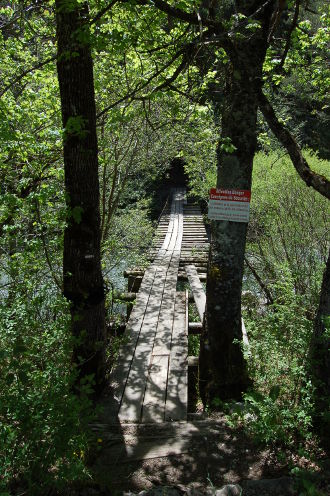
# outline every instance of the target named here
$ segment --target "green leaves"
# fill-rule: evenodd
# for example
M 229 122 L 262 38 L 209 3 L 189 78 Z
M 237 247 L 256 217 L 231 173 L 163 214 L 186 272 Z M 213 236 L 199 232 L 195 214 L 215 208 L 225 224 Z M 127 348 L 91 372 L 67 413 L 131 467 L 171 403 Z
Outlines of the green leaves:
M 236 149 L 235 145 L 234 145 L 229 137 L 222 137 L 219 142 L 219 146 L 222 151 L 228 154 L 233 154 Z
M 245 397 L 251 416 L 243 415 L 243 421 L 247 427 L 260 441 L 268 443 L 279 443 L 286 446 L 307 438 L 311 431 L 311 418 L 313 410 L 313 387 L 309 378 L 308 352 L 312 333 L 312 321 L 317 305 L 323 267 L 328 255 L 328 247 L 321 241 L 326 238 L 327 224 L 324 212 L 328 210 L 328 202 L 315 192 L 305 186 L 295 172 L 287 157 L 277 153 L 257 153 L 254 164 L 251 209 L 251 220 L 249 226 L 247 256 L 252 266 L 274 300 L 273 305 L 265 305 L 265 294 L 250 271 L 246 269 L 245 288 L 250 290 L 250 300 L 243 296 L 244 318 L 250 343 L 249 352 L 246 356 L 249 366 L 249 371 L 254 383 L 254 390 Z M 306 151 L 305 155 L 312 168 L 320 173 L 328 174 L 329 163 Z
M 89 131 L 86 129 L 87 119 L 82 116 L 73 116 L 68 118 L 64 131 L 64 139 L 65 139 L 71 136 L 77 137 L 82 139 L 86 137 Z
M 243 317 L 248 330 L 250 344 L 248 359 L 250 373 L 254 381 L 254 391 L 245 396 L 248 406 L 256 417 L 246 418 L 246 425 L 261 442 L 271 443 L 276 442 L 285 445 L 292 443 L 298 436 L 303 439 L 308 434 L 311 424 L 312 400 L 312 387 L 308 379 L 307 357 L 306 352 L 309 348 L 312 328 L 311 324 L 304 315 L 305 310 L 301 303 L 301 299 L 294 294 L 289 283 L 285 284 L 285 277 L 282 284 L 277 284 L 277 290 L 273 294 L 277 295 L 277 302 L 272 306 L 268 307 L 262 317 L 251 319 L 247 316 Z M 290 277 L 282 265 L 282 270 L 290 281 Z
M 278 399 L 280 392 L 281 389 L 279 385 L 274 385 L 270 390 L 269 394 L 269 398 L 274 401 L 276 401 Z
M 75 206 L 71 211 L 71 215 L 74 221 L 78 224 L 80 224 L 82 218 L 82 214 L 84 211 L 84 209 L 83 208 L 79 206 Z
M 71 393 L 71 389 L 75 374 L 70 365 L 72 344 L 68 330 L 67 305 L 62 297 L 52 296 L 51 303 L 46 300 L 50 293 L 44 282 L 30 274 L 31 285 L 38 288 L 38 297 L 34 298 L 28 285 L 24 288 L 28 293 L 23 296 L 21 290 L 11 294 L 10 301 L 1 302 L 0 311 L 0 464 L 1 468 L 0 491 L 6 491 L 14 477 L 20 476 L 21 483 L 31 494 L 40 495 L 47 493 L 49 488 L 64 486 L 76 478 L 83 480 L 85 476 L 85 471 L 82 458 L 75 456 L 75 452 L 87 451 L 87 422 L 91 419 L 89 415 L 90 405 L 85 396 L 79 399 Z M 90 390 L 90 382 L 83 386 L 85 391 Z M 47 315 L 48 311 L 53 316 L 50 320 Z M 56 465 L 56 475 L 51 469 Z

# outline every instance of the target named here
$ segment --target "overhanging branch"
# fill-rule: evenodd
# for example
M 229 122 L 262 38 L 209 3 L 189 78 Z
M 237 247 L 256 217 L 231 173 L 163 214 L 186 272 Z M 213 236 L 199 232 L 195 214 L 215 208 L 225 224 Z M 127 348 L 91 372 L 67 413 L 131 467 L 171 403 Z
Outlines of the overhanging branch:
M 274 302 L 272 295 L 269 289 L 255 269 L 250 262 L 246 256 L 245 255 L 244 260 L 244 261 L 258 283 L 260 287 L 266 296 L 267 300 L 269 304 L 273 304 Z
M 40 69 L 51 62 L 55 61 L 56 59 L 56 55 L 53 56 L 35 65 L 24 71 L 19 75 L 14 78 L 0 93 L 0 98 L 15 84 L 21 81 L 25 76 L 34 71 Z
M 307 186 L 310 186 L 325 197 L 330 199 L 330 181 L 325 177 L 311 170 L 307 162 L 303 156 L 299 145 L 289 131 L 278 119 L 273 108 L 261 89 L 258 89 L 258 96 L 259 106 L 270 128 L 278 140 L 286 149 L 296 170 Z
M 168 68 L 181 56 L 186 53 L 187 47 L 184 47 L 177 52 L 162 68 L 158 70 L 151 76 L 142 84 L 136 86 L 134 90 L 124 96 L 105 108 L 100 112 L 98 113 L 97 118 L 98 119 L 108 112 L 110 110 L 115 107 L 119 104 L 128 99 L 132 99 L 136 96 L 138 92 L 144 89 L 155 79 L 163 72 Z M 184 68 L 186 62 L 182 61 L 171 77 L 167 78 L 169 84 L 173 82 L 179 74 Z M 162 83 L 153 90 L 154 91 L 160 90 L 166 86 L 166 82 Z M 186 57 L 183 58 L 186 59 Z
M 108 11 L 112 9 L 112 7 L 120 0 L 113 0 L 110 4 L 105 7 L 98 12 L 93 19 L 91 19 L 89 24 L 92 25 L 101 19 Z
M 147 0 L 139 0 L 139 3 L 143 5 L 148 5 L 152 6 L 152 4 L 156 6 L 159 10 L 171 16 L 190 24 L 199 25 L 199 20 L 197 14 L 193 13 L 189 13 L 171 5 L 166 2 L 162 0 L 152 0 L 151 2 Z

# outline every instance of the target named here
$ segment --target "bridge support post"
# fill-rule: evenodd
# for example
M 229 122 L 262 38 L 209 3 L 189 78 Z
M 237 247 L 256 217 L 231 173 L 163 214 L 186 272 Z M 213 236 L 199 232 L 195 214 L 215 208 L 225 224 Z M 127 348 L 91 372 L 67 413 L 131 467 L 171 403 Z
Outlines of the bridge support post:
M 128 288 L 128 292 L 133 293 L 138 293 L 139 290 L 141 285 L 142 280 L 142 276 L 129 275 L 128 278 L 127 286 Z M 126 312 L 127 318 L 127 322 L 129 318 L 132 310 L 134 302 L 127 302 L 127 314 Z

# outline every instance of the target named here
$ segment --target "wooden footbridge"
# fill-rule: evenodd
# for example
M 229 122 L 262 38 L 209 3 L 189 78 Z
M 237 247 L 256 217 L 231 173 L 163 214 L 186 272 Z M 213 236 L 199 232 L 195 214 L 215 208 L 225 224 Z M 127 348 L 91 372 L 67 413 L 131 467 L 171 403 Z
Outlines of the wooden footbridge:
M 159 221 L 154 244 L 150 252 L 150 265 L 145 271 L 133 270 L 127 274 L 129 290 L 138 292 L 126 328 L 126 336 L 114 369 L 111 375 L 112 402 L 111 415 L 122 423 L 157 423 L 187 420 L 188 388 L 188 291 L 177 291 L 177 280 L 188 280 L 202 321 L 205 305 L 205 295 L 200 280 L 205 280 L 209 243 L 201 212 L 198 206 L 187 202 L 184 188 L 174 188 L 170 195 Z M 200 323 L 190 326 L 193 332 L 202 327 Z

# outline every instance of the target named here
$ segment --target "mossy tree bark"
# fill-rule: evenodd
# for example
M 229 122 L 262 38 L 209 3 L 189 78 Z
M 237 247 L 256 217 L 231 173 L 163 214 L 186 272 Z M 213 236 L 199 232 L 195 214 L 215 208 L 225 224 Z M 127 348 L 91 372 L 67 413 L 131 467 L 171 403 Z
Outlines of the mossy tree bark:
M 208 402 L 215 397 L 225 400 L 231 398 L 240 399 L 243 391 L 247 389 L 249 382 L 245 362 L 240 344 L 242 340 L 241 317 L 241 297 L 247 224 L 227 221 L 211 221 L 211 244 L 206 291 L 207 297 L 204 332 L 202 337 L 200 363 L 200 388 L 204 402 Z M 270 9 L 262 9 L 261 27 L 254 35 L 240 37 L 225 47 L 231 61 L 226 76 L 225 101 L 221 109 L 221 135 L 218 146 L 217 155 L 218 170 L 217 175 L 217 188 L 240 189 L 251 190 L 253 160 L 256 149 L 257 135 L 258 88 L 262 86 L 262 69 L 267 47 L 267 38 L 271 13 Z M 248 3 L 253 11 L 257 10 L 258 2 L 237 2 L 246 5 L 238 11 L 249 16 Z
M 65 186 L 68 220 L 64 235 L 64 246 L 63 267 L 64 277 L 63 290 L 65 297 L 69 300 L 71 309 L 71 328 L 76 341 L 73 360 L 78 369 L 78 387 L 84 381 L 94 378 L 96 390 L 100 390 L 104 381 L 105 367 L 105 327 L 104 284 L 101 270 L 100 241 L 99 187 L 98 172 L 98 153 L 96 129 L 96 116 L 93 75 L 93 66 L 89 36 L 88 8 L 86 3 L 73 2 L 65 0 L 56 0 L 56 14 L 58 53 L 57 64 L 64 132 L 64 154 Z

